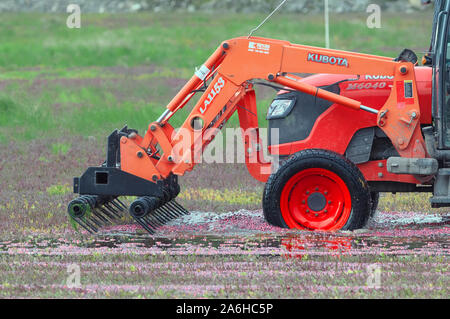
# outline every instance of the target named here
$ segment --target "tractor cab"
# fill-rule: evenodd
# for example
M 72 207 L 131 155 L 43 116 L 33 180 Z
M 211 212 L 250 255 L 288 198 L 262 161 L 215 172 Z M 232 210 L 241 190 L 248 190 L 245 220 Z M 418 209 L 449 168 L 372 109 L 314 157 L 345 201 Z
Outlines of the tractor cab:
M 435 124 L 435 135 L 437 138 L 437 149 L 442 150 L 450 150 L 450 32 L 449 23 L 450 1 L 443 1 L 440 7 L 436 7 L 435 16 L 433 26 L 433 32 L 434 38 L 432 39 L 431 50 L 433 65 L 433 100 L 432 111 Z

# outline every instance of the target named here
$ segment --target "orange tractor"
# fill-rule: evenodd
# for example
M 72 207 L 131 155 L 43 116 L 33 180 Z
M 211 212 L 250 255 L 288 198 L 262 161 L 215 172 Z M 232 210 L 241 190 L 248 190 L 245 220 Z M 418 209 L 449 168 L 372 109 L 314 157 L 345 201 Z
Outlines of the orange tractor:
M 74 192 L 81 195 L 68 205 L 69 216 L 90 232 L 96 232 L 99 228 L 112 222 L 126 211 L 149 233 L 171 220 L 188 212 L 174 200 L 179 192 L 178 177 L 193 169 L 199 156 L 231 116 L 237 111 L 242 132 L 246 164 L 250 174 L 258 180 L 266 183 L 262 203 L 264 215 L 268 223 L 281 227 L 315 230 L 350 230 L 363 227 L 375 210 L 380 192 L 432 192 L 431 203 L 433 207 L 450 206 L 450 82 L 449 19 L 450 1 L 443 1 L 436 9 L 431 51 L 424 59 L 425 66 L 417 66 L 417 56 L 407 48 L 395 59 L 384 57 L 295 44 L 285 41 L 249 36 L 224 41 L 170 102 L 165 112 L 140 136 L 136 130 L 125 127 L 112 133 L 108 138 L 106 161 L 99 167 L 89 167 L 81 177 L 74 178 Z M 261 83 L 279 90 L 267 113 L 269 131 L 278 130 L 278 141 L 269 141 L 268 152 L 282 161 L 278 168 L 264 159 L 254 87 Z M 197 94 L 201 94 L 181 128 L 175 130 L 169 120 Z M 118 196 L 137 196 L 128 209 Z M 298 74 L 316 74 L 302 78 Z

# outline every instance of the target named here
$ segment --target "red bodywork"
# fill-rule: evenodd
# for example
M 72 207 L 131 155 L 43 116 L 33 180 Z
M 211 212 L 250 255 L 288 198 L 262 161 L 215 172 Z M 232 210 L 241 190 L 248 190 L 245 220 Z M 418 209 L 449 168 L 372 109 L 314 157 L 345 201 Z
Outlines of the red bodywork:
M 269 147 L 269 151 L 273 154 L 284 155 L 290 155 L 301 150 L 313 148 L 327 149 L 343 155 L 355 132 L 363 128 L 377 126 L 376 119 L 372 114 L 348 108 L 344 108 L 335 104 L 317 118 L 310 135 L 306 139 L 273 147 Z M 394 77 L 371 75 L 365 75 L 358 78 L 354 75 L 322 74 L 316 74 L 298 80 L 318 87 L 330 85 L 342 81 L 339 85 L 340 89 L 340 95 L 356 100 L 367 106 L 378 109 L 385 104 L 391 92 Z M 430 125 L 432 118 L 431 112 L 432 94 L 432 67 L 415 67 L 415 73 L 421 113 L 420 125 Z M 389 173 L 386 169 L 385 160 L 365 162 L 358 166 L 368 181 L 392 181 L 412 183 L 421 183 L 411 175 L 402 175 Z M 332 136 L 333 142 L 329 143 Z

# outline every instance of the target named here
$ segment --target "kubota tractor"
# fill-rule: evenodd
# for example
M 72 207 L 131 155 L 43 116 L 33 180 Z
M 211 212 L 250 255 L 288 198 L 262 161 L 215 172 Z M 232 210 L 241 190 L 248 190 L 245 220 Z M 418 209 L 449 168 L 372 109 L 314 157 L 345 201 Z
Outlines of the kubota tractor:
M 82 176 L 74 178 L 74 192 L 81 195 L 67 206 L 69 215 L 87 230 L 93 232 L 110 223 L 128 209 L 118 198 L 122 196 L 138 196 L 129 208 L 130 215 L 150 233 L 168 221 L 188 212 L 174 200 L 180 191 L 177 178 L 195 167 L 196 159 L 234 112 L 238 112 L 248 170 L 253 177 L 266 183 L 262 203 L 265 218 L 270 224 L 283 227 L 317 230 L 357 229 L 363 227 L 376 208 L 380 192 L 432 192 L 431 203 L 433 207 L 450 206 L 450 33 L 449 24 L 450 1 L 442 1 L 436 10 L 431 50 L 424 58 L 425 66 L 417 66 L 417 56 L 407 48 L 395 59 L 391 58 L 294 44 L 285 41 L 249 36 L 224 41 L 167 106 L 166 110 L 141 137 L 136 130 L 125 127 L 115 131 L 108 137 L 106 161 L 101 166 L 88 168 Z M 278 143 L 269 142 L 268 150 L 271 155 L 282 159 L 280 167 L 275 167 L 264 159 L 260 136 L 254 87 L 262 81 L 280 91 L 267 111 L 268 129 L 278 129 Z M 169 120 L 197 94 L 202 94 L 178 131 L 172 127 Z M 298 74 L 316 74 L 302 78 Z

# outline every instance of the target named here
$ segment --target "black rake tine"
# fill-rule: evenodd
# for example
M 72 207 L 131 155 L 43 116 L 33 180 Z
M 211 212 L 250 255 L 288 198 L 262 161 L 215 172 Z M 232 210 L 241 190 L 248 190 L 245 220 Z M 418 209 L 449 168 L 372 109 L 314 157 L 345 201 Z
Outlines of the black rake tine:
M 153 234 L 155 233 L 154 230 L 150 229 L 146 223 L 142 220 L 139 218 L 134 219 L 138 222 L 138 224 L 142 226 L 148 233 Z
M 109 211 L 102 207 L 97 208 L 104 214 L 112 220 L 118 219 L 117 218 L 117 217 L 111 214 Z
M 92 229 L 93 229 L 94 232 L 98 232 L 98 228 L 97 227 L 96 228 L 94 224 L 93 226 L 91 222 L 90 224 L 90 222 L 86 217 L 86 220 L 84 220 L 84 223 L 90 227 Z
M 186 215 L 190 214 L 190 211 L 183 207 L 183 206 L 176 202 L 174 202 L 175 205 L 181 209 L 184 213 Z
M 124 208 L 118 204 L 113 201 L 115 200 L 109 202 L 109 203 L 116 207 L 119 211 L 124 211 Z
M 136 219 L 137 223 L 146 231 L 150 234 L 154 234 L 156 232 L 153 229 L 149 228 L 147 224 L 142 220 L 140 219 Z
M 92 215 L 90 218 L 91 223 L 92 221 L 96 226 L 97 227 L 99 228 L 97 229 L 102 229 L 100 228 L 104 227 L 108 225 L 102 222 L 102 221 L 97 218 L 94 218 Z
M 159 208 L 171 217 L 171 219 L 175 219 L 182 215 L 181 214 L 171 207 L 169 207 L 173 209 L 172 210 L 168 209 L 167 204 Z
M 164 209 L 161 209 L 161 214 L 162 214 L 168 218 L 169 218 L 170 221 L 175 219 L 178 218 L 175 214 L 175 213 L 166 208 L 162 208 Z
M 122 201 L 117 198 L 115 198 L 115 202 L 116 201 L 125 209 L 123 210 L 128 210 L 127 204 L 126 206 Z
M 110 213 L 105 209 L 102 207 L 97 208 L 99 211 L 99 215 L 100 215 L 112 224 L 116 223 L 115 222 L 118 218 Z
M 159 207 L 156 211 L 155 209 L 156 214 L 161 217 L 160 218 L 165 220 L 165 222 L 169 222 L 174 219 L 173 218 L 173 217 L 167 213 L 164 209 L 160 209 L 163 207 Z
M 110 202 L 105 202 L 103 205 L 113 212 L 118 213 L 118 210 L 112 206 L 111 207 Z
M 174 216 L 174 218 L 179 218 L 177 217 L 181 216 L 181 213 L 178 208 L 170 204 L 172 203 L 170 201 L 161 207 L 162 208 Z
M 160 227 L 164 225 L 164 223 L 160 221 L 161 220 L 155 218 L 154 214 L 150 214 L 152 215 L 148 215 L 147 218 Z
M 168 206 L 169 202 L 160 207 L 158 208 L 170 215 L 173 216 L 174 219 L 179 217 L 180 216 L 181 216 L 180 212 L 179 212 L 173 207 L 169 205 Z
M 89 218 L 89 220 L 99 227 L 100 228 L 104 226 L 104 224 L 92 215 Z
M 94 232 L 90 229 L 89 228 L 88 226 L 84 225 L 80 219 L 78 218 L 75 219 L 74 217 L 74 220 L 87 231 L 91 234 L 92 234 L 96 233 Z
M 184 212 L 170 202 L 168 202 L 165 206 L 164 208 L 167 210 L 169 210 L 170 209 L 172 213 L 173 214 L 177 217 L 174 218 L 177 218 L 185 214 L 184 213 Z
M 110 220 L 106 217 L 110 217 L 109 216 L 103 213 L 99 207 L 97 207 L 92 209 L 93 215 L 94 213 L 96 217 L 97 216 L 100 219 L 106 222 L 110 222 Z
M 150 217 L 152 217 L 158 221 L 161 225 L 162 227 L 167 221 L 158 214 L 158 210 L 155 210 L 152 214 L 152 216 Z
M 185 208 L 180 204 L 174 200 L 173 199 L 173 203 L 187 214 L 190 214 L 189 210 L 188 210 Z
M 85 223 L 88 227 L 92 229 L 94 233 L 98 232 L 98 229 L 88 221 L 86 217 L 86 220 L 83 221 L 83 223 Z
M 111 210 L 120 218 L 121 218 L 123 214 L 123 210 L 120 210 L 115 207 L 115 205 L 110 205 L 113 203 L 109 202 L 107 203 L 106 203 L 110 209 Z
M 105 203 L 104 206 L 106 208 L 113 214 L 117 216 L 119 218 L 121 218 L 121 216 L 117 210 L 116 210 L 107 203 Z
M 163 215 L 166 216 L 169 220 L 170 221 L 171 221 L 177 218 L 173 213 L 167 210 L 161 210 Z
M 164 224 L 167 222 L 166 218 L 163 217 L 158 209 L 157 209 L 153 211 L 148 216 L 157 220 L 163 225 Z
M 148 220 L 144 217 L 142 218 L 140 218 L 140 220 L 141 222 L 146 224 L 147 228 L 151 230 L 154 234 L 158 228 L 159 227 L 156 227 L 152 224 L 148 222 Z
M 174 200 L 171 201 L 171 202 L 182 210 L 186 215 L 191 213 L 181 205 Z
M 172 209 L 172 213 L 176 215 L 176 217 L 178 217 L 185 214 L 184 213 L 183 211 L 182 211 L 176 206 L 171 202 L 169 202 L 165 205 L 166 207 L 164 208 L 170 208 Z
M 145 216 L 145 219 L 150 223 L 156 228 L 158 228 L 164 225 L 162 224 L 164 223 L 162 223 L 156 219 L 150 214 L 149 214 Z
M 100 212 L 95 209 L 93 209 L 93 214 L 94 212 L 95 216 L 101 220 L 106 224 L 112 224 L 112 221 L 111 221 L 100 213 Z
M 156 230 L 156 229 L 160 227 L 156 225 L 146 216 L 146 217 L 141 218 L 151 227 Z

